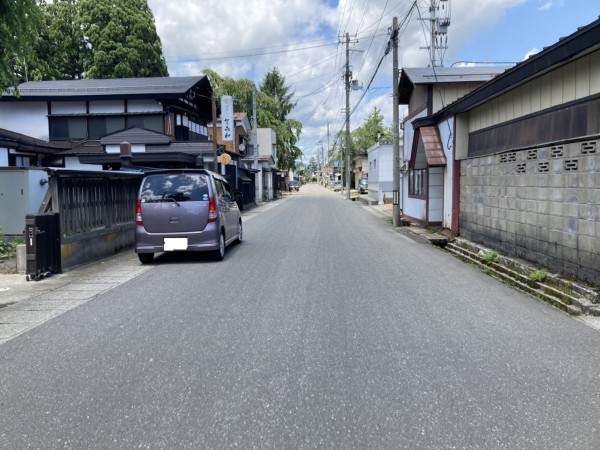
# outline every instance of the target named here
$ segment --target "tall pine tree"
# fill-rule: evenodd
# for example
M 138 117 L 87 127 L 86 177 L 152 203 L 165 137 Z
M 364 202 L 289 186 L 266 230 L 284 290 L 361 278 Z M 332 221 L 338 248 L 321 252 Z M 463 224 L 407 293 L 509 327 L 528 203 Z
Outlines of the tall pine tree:
M 34 77 L 41 80 L 58 79 L 82 79 L 84 72 L 84 62 L 89 52 L 82 30 L 77 24 L 78 6 L 78 0 L 54 0 L 50 3 L 40 1 L 40 6 L 44 12 L 45 26 L 40 32 L 41 37 L 38 41 L 37 49 L 39 56 L 39 64 L 36 68 Z
M 280 169 L 288 170 L 292 170 L 296 168 L 296 160 L 302 157 L 302 152 L 296 145 L 298 141 L 302 130 L 302 126 L 301 122 L 288 118 L 290 113 L 296 105 L 292 100 L 294 94 L 285 83 L 285 79 L 278 70 L 274 68 L 266 74 L 260 87 L 261 92 L 265 93 L 275 101 L 275 121 L 270 126 L 275 130 L 277 138 L 277 147 L 278 165 Z
M 153 13 L 149 7 L 146 0 L 79 0 L 77 7 L 78 11 L 77 24 L 81 27 L 87 46 L 90 51 L 84 63 L 85 78 L 90 79 L 140 77 L 155 77 L 168 76 L 168 72 L 166 62 L 162 53 L 162 44 L 156 30 Z

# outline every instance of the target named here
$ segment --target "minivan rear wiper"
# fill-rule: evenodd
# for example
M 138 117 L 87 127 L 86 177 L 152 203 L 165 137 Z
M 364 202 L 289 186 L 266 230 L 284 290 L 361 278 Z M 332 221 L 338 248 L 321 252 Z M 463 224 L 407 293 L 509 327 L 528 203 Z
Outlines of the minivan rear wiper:
M 180 207 L 181 206 L 179 202 L 176 200 L 172 194 L 169 194 L 168 197 L 166 192 L 165 191 L 161 199 L 161 202 L 166 198 L 170 200 L 171 200 L 176 203 L 176 205 Z

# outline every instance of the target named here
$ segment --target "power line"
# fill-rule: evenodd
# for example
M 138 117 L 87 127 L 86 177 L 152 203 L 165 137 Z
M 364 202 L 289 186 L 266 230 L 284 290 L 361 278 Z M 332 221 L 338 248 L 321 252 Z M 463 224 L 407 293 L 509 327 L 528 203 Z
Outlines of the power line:
M 175 59 L 167 59 L 167 62 L 176 62 L 180 63 L 206 61 L 230 59 L 236 59 L 249 57 L 270 55 L 277 54 L 308 50 L 335 45 L 337 45 L 337 42 L 333 43 L 328 43 L 320 45 L 310 46 L 293 49 L 287 49 L 275 51 L 270 51 L 251 53 L 242 53 L 226 56 L 204 57 L 197 55 L 186 57 L 182 57 Z M 248 51 L 254 51 L 253 49 Z

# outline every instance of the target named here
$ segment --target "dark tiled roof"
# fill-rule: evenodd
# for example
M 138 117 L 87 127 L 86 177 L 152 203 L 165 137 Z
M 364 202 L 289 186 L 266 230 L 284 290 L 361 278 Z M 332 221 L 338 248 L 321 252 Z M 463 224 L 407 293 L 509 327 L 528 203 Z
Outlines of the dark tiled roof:
M 8 130 L 0 129 L 0 145 L 2 145 L 22 151 L 27 151 L 48 154 L 54 154 L 65 150 L 70 147 L 67 145 L 62 145 L 48 142 L 18 133 Z
M 213 142 L 204 141 L 206 142 L 173 142 L 169 145 L 153 145 L 146 148 L 147 153 L 163 152 L 164 153 L 172 152 L 187 153 L 196 155 L 203 154 L 213 154 L 214 151 Z
M 136 97 L 141 98 L 178 98 L 194 88 L 211 88 L 208 78 L 204 75 L 191 77 L 162 77 L 140 78 L 128 78 L 114 79 L 33 81 L 23 83 L 18 86 L 20 97 L 24 99 L 42 98 L 46 100 L 60 98 L 68 98 L 81 97 L 85 98 L 96 97 L 107 98 L 111 97 L 128 98 Z M 17 99 L 10 93 L 0 96 L 1 100 Z
M 131 144 L 168 144 L 171 140 L 168 135 L 138 127 L 132 127 L 125 130 L 121 130 L 102 137 L 100 141 L 102 145 L 110 145 L 119 144 L 125 141 Z

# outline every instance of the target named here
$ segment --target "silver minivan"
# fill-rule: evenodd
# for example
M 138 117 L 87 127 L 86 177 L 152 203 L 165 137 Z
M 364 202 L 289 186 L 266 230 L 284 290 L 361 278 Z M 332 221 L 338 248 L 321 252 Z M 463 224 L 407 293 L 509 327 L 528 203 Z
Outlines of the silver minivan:
M 136 209 L 135 249 L 141 263 L 146 264 L 153 261 L 155 253 L 175 251 L 208 251 L 217 260 L 222 260 L 227 246 L 235 242 L 242 242 L 242 222 L 240 210 L 229 184 L 223 176 L 207 170 L 199 169 L 167 169 L 146 172 L 140 187 Z

